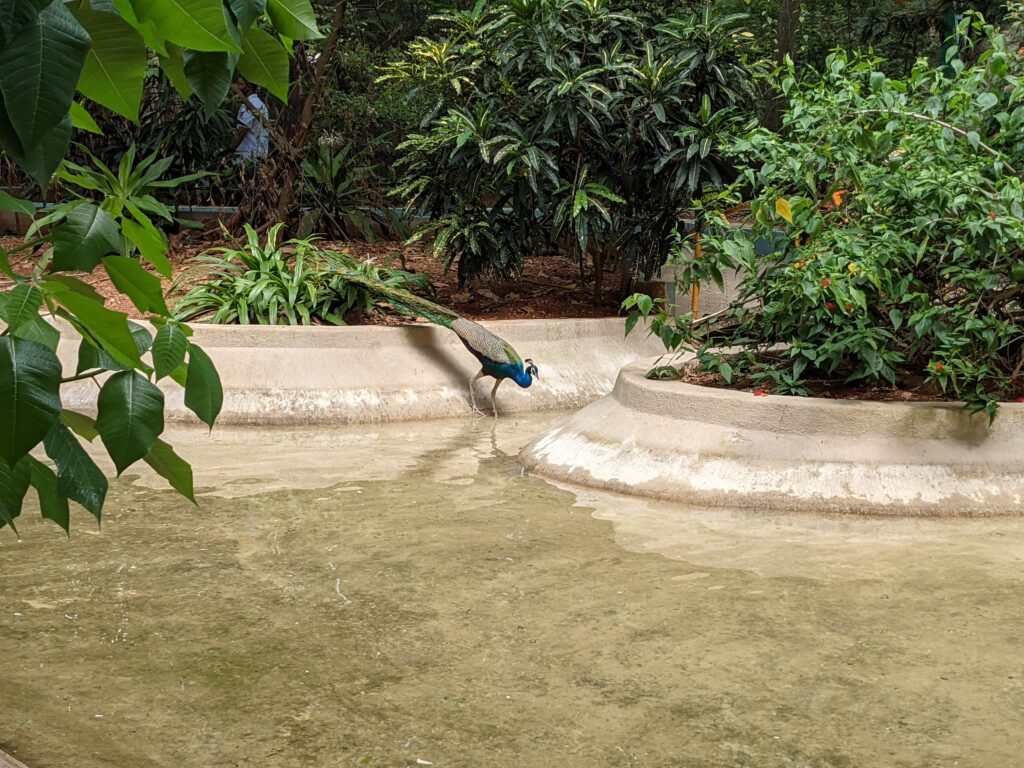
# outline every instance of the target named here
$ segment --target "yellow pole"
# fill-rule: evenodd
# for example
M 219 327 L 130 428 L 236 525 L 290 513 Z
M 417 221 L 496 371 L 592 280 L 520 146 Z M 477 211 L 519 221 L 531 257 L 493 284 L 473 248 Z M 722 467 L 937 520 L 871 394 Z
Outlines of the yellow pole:
M 700 296 L 700 288 L 699 283 L 695 282 L 692 287 L 691 292 L 691 315 L 693 322 L 698 319 Z M 701 236 L 699 232 L 695 232 L 695 244 L 694 255 L 695 259 L 701 259 Z

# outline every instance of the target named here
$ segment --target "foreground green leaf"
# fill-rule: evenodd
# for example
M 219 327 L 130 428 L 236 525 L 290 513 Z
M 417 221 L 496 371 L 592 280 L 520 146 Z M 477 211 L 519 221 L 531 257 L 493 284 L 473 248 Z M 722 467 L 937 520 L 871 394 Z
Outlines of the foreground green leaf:
M 202 421 L 212 428 L 223 404 L 223 391 L 220 379 L 212 360 L 200 347 L 193 343 L 189 347 L 189 357 L 184 400 L 186 405 Z
M 296 40 L 302 40 L 317 39 L 322 37 L 317 27 L 315 14 L 311 5 L 307 0 L 268 0 L 267 7 L 267 13 L 275 29 L 284 36 Z
M 104 444 L 116 467 L 118 475 L 149 452 L 164 428 L 164 396 L 160 389 L 135 371 L 124 371 L 112 375 L 101 388 L 97 403 L 98 415 L 96 421 L 96 427 Z
M 30 216 L 34 216 L 36 211 L 34 204 L 28 200 L 15 198 L 5 191 L 0 190 L 0 211 L 8 211 L 20 213 Z
M 77 321 L 76 326 L 79 331 L 90 337 L 116 360 L 123 365 L 132 367 L 141 365 L 140 354 L 129 327 L 127 314 L 108 309 L 100 303 L 67 289 L 57 294 L 53 297 L 73 315 L 69 319 Z
M 160 55 L 160 67 L 170 80 L 179 93 L 183 100 L 188 100 L 194 92 L 185 74 L 183 53 L 180 47 L 168 44 L 166 55 Z
M 91 0 L 94 9 L 110 12 L 115 12 L 136 30 L 151 50 L 162 56 L 167 52 L 168 43 L 152 21 L 141 21 L 132 5 L 132 0 Z
M 99 520 L 108 487 L 108 481 L 92 459 L 64 423 L 58 423 L 53 427 L 44 440 L 45 452 L 58 468 L 58 491 L 64 496 L 77 502 Z M 73 414 L 75 420 L 92 420 L 79 414 Z M 69 412 L 65 411 L 61 416 L 61 420 L 68 420 Z
M 266 87 L 271 93 L 283 102 L 288 100 L 289 59 L 286 51 L 279 40 L 258 27 L 254 27 L 247 32 L 243 40 L 243 52 L 238 61 L 238 71 L 250 82 Z
M 237 20 L 238 26 L 241 31 L 245 32 L 261 17 L 266 13 L 266 0 L 228 0 L 228 4 Z
M 74 7 L 74 15 L 88 33 L 92 41 L 77 88 L 83 95 L 101 105 L 137 123 L 146 69 L 146 46 L 136 30 L 117 14 L 94 11 L 85 1 Z
M 0 527 L 6 524 L 15 529 L 14 521 L 21 513 L 24 498 L 29 486 L 31 472 L 30 468 L 29 457 L 24 457 L 11 467 L 0 460 Z
M 167 255 L 167 243 L 163 234 L 147 218 L 142 224 L 130 219 L 123 219 L 122 224 L 123 232 L 138 248 L 142 258 L 155 268 L 157 272 L 165 277 L 170 278 L 172 274 L 172 267 Z
M 92 133 L 98 135 L 102 135 L 102 131 L 92 116 L 82 105 L 77 102 L 73 102 L 70 108 L 69 113 L 74 128 Z
M 188 340 L 184 332 L 179 326 L 172 324 L 165 324 L 159 328 L 153 342 L 152 353 L 156 379 L 160 379 L 171 374 L 184 363 L 189 344 Z
M 56 422 L 61 409 L 60 394 L 61 365 L 54 352 L 42 344 L 3 335 L 0 339 L 0 458 L 10 468 L 40 442 Z
M 188 49 L 199 51 L 238 51 L 237 46 L 228 29 L 228 20 L 221 0 L 133 0 L 132 5 L 140 20 L 152 22 L 161 35 L 169 41 Z
M 117 224 L 107 211 L 92 203 L 86 203 L 74 207 L 67 213 L 65 221 L 56 228 L 52 236 L 54 247 L 52 269 L 57 270 L 91 272 L 103 256 L 118 252 L 120 248 L 120 237 Z
M 159 278 L 143 269 L 135 259 L 118 256 L 109 256 L 103 259 L 104 266 L 115 287 L 122 293 L 129 297 L 137 308 L 144 313 L 151 312 L 165 315 L 169 313 L 163 294 L 162 284 Z
M 28 319 L 11 333 L 18 338 L 38 343 L 56 352 L 60 339 L 60 333 L 56 328 L 46 321 L 43 316 L 37 314 Z
M 216 53 L 192 51 L 184 51 L 184 72 L 189 84 L 205 107 L 208 113 L 212 112 L 226 97 L 230 88 L 234 72 L 234 60 L 226 53 Z
M 47 466 L 35 458 L 27 457 L 30 467 L 30 478 L 31 484 L 36 490 L 39 501 L 42 517 L 52 520 L 58 524 L 65 532 L 69 532 L 70 514 L 68 499 L 59 492 L 59 482 L 55 473 Z
M 10 292 L 7 296 L 7 300 L 3 315 L 9 329 L 13 333 L 26 323 L 39 317 L 39 310 L 42 305 L 44 298 L 43 290 L 30 282 L 19 282 Z
M 7 46 L 0 48 L 0 85 L 7 114 L 23 150 L 28 152 L 40 145 L 44 138 L 66 118 L 90 43 L 89 36 L 62 3 L 54 0 L 25 24 Z
M 171 446 L 158 438 L 149 453 L 144 457 L 144 461 L 162 477 L 166 479 L 175 490 L 195 504 L 195 500 L 193 484 L 193 473 L 190 464 L 177 455 Z
M 76 434 L 90 442 L 92 442 L 99 434 L 95 427 L 95 419 L 77 412 L 64 409 L 61 413 L 60 418 L 61 422 L 68 427 Z
M 27 148 L 22 147 L 13 127 L 4 110 L 0 110 L 0 147 L 27 173 L 41 186 L 46 186 L 69 148 L 72 130 L 72 122 L 70 116 L 66 117 L 44 135 L 35 146 Z

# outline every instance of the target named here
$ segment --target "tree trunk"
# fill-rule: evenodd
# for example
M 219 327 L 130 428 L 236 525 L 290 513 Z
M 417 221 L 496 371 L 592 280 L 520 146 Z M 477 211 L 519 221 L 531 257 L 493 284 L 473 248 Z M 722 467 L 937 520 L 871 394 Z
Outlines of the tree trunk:
M 286 219 L 295 197 L 304 147 L 308 137 L 316 106 L 323 89 L 323 80 L 333 59 L 342 32 L 348 5 L 347 0 L 341 0 L 336 8 L 332 19 L 330 32 L 314 65 L 308 90 L 304 91 L 302 78 L 297 75 L 277 126 L 272 132 L 281 153 L 263 178 L 261 187 L 248 202 L 243 204 L 227 224 L 229 229 L 235 229 L 244 221 L 265 219 L 269 225 Z
M 592 250 L 592 260 L 594 271 L 593 298 L 595 306 L 600 304 L 603 294 L 603 285 L 605 258 L 603 245 Z
M 784 66 L 786 57 L 794 58 L 796 40 L 801 9 L 801 0 L 779 0 L 779 7 L 777 25 L 776 65 L 780 67 Z M 785 97 L 780 93 L 776 93 L 769 101 L 766 111 L 765 120 L 765 126 L 772 130 L 777 131 L 781 128 L 782 120 L 782 113 L 785 107 Z
M 284 179 L 278 179 L 280 184 L 274 219 L 278 221 L 284 220 L 294 198 L 299 167 L 299 157 L 307 139 L 313 118 L 316 105 L 322 91 L 323 79 L 329 65 L 333 60 L 343 27 L 347 8 L 347 0 L 341 0 L 336 9 L 332 21 L 331 30 L 314 67 L 313 80 L 298 116 L 297 124 L 293 126 L 293 137 L 290 148 L 291 160 Z M 296 100 L 290 94 L 289 101 L 290 107 Z M 299 88 L 300 84 L 296 82 L 295 89 Z

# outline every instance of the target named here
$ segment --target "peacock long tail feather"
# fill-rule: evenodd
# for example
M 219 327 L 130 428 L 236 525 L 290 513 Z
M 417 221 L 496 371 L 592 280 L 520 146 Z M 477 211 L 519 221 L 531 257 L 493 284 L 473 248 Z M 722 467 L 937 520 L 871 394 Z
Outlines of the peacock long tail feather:
M 369 276 L 353 272 L 341 272 L 346 281 L 360 285 L 373 295 L 385 300 L 398 311 L 412 318 L 421 317 L 435 324 L 451 329 L 455 320 L 460 319 L 460 315 L 451 310 L 422 297 L 416 295 L 404 289 L 389 285 Z
M 501 364 L 521 364 L 523 360 L 510 344 L 482 326 L 461 316 L 452 310 L 403 289 L 392 286 L 368 276 L 352 272 L 341 272 L 345 280 L 363 287 L 373 295 L 385 300 L 398 311 L 410 317 L 422 317 L 430 322 L 452 330 L 469 350 L 482 362 L 486 360 Z

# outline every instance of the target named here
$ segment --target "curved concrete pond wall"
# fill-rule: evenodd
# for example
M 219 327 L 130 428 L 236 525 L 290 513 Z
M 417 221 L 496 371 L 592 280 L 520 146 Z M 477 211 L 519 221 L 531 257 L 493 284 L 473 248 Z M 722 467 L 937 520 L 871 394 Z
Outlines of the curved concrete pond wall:
M 520 461 L 537 474 L 584 485 L 700 505 L 876 514 L 1024 514 L 1024 405 L 1006 404 L 991 428 L 983 415 L 970 415 L 955 403 L 885 403 L 768 396 L 644 379 L 649 363 L 635 363 L 621 371 L 612 394 L 592 404 L 522 449 Z
M 480 366 L 451 331 L 431 325 L 319 327 L 257 326 L 220 326 L 195 323 L 193 340 L 208 352 L 218 368 L 225 391 L 224 407 L 218 423 L 270 425 L 374 422 L 459 416 L 469 414 L 468 382 Z M 610 392 L 621 366 L 656 352 L 660 343 L 637 334 L 625 339 L 622 318 L 567 320 L 530 320 L 483 323 L 538 365 L 541 378 L 525 391 L 509 381 L 500 386 L 497 397 L 499 413 L 579 408 Z M 98 389 L 90 380 L 64 387 L 64 402 L 69 407 L 93 410 Z M 182 389 L 166 378 L 160 384 L 166 395 L 166 415 L 169 420 L 195 420 L 184 406 Z M 79 340 L 69 332 L 60 350 L 65 371 L 74 371 Z M 486 411 L 492 379 L 476 383 L 477 403 Z

